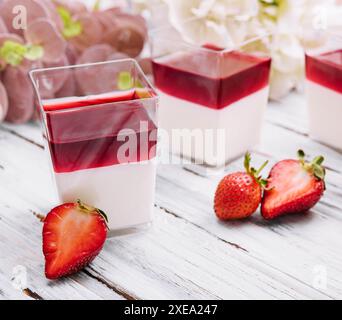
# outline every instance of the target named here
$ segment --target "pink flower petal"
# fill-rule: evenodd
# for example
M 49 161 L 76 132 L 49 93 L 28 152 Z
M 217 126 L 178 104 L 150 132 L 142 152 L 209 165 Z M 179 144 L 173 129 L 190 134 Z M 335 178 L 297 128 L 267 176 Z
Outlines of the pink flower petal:
M 16 6 L 20 6 L 25 7 L 27 15 L 27 25 L 28 25 L 35 20 L 39 18 L 48 18 L 49 16 L 48 9 L 47 11 L 46 7 L 37 0 L 6 0 L 0 4 L 0 13 L 10 33 L 14 33 L 19 35 L 23 35 L 24 29 L 28 26 L 14 25 L 15 19 L 18 15 L 18 13 L 12 13 Z
M 50 76 L 47 80 L 46 76 L 42 82 L 41 80 L 41 84 L 40 88 L 42 97 L 46 99 L 54 97 L 55 93 L 59 91 L 67 80 L 71 72 L 71 71 L 67 69 L 65 70 L 63 69 L 50 74 Z M 68 58 L 64 54 L 61 59 L 58 61 L 51 63 L 44 63 L 44 67 L 47 68 L 52 68 L 62 66 L 68 66 L 69 64 Z
M 69 1 L 71 0 L 54 0 L 53 3 L 54 3 L 56 7 L 62 7 L 68 10 L 72 15 L 81 13 L 86 12 L 88 11 L 86 5 L 80 1 L 75 0 Z
M 83 68 L 75 70 L 75 75 L 77 84 L 81 94 L 85 95 L 92 94 L 102 93 L 114 90 L 116 86 L 116 81 L 112 66 L 105 65 L 98 67 L 96 73 L 94 68 L 86 69 L 88 68 Z M 96 45 L 85 50 L 77 62 L 79 64 L 91 63 L 96 62 L 107 61 L 111 54 L 113 54 L 113 50 L 111 46 L 104 44 Z
M 55 95 L 56 98 L 60 98 L 76 96 L 77 94 L 77 86 L 74 74 L 72 73 L 71 73 L 65 82 L 62 87 Z
M 130 58 L 127 54 L 120 52 L 115 52 L 111 54 L 107 59 L 108 60 L 117 60 Z
M 24 43 L 21 37 L 15 34 L 5 33 L 1 34 L 0 35 L 0 47 L 3 45 L 5 41 L 11 41 L 16 42 L 22 44 Z M 0 59 L 0 71 L 4 69 L 5 68 L 7 64 L 4 60 Z
M 23 39 L 19 36 L 15 34 L 5 33 L 1 34 L 0 35 L 0 47 L 2 46 L 5 41 L 11 41 L 16 42 L 21 44 L 25 44 L 24 43 Z
M 144 73 L 150 75 L 152 74 L 152 62 L 151 58 L 142 58 L 144 59 L 139 59 L 138 62 Z
M 6 90 L 4 86 L 0 80 L 0 122 L 6 117 L 8 110 L 8 99 Z
M 33 114 L 34 106 L 34 94 L 32 85 L 28 77 L 27 73 L 19 68 L 8 66 L 4 72 L 3 79 L 3 83 L 7 91 L 9 106 L 6 118 L 7 121 L 14 123 L 24 123 L 30 120 Z
M 29 43 L 43 46 L 44 52 L 43 61 L 48 63 L 52 62 L 52 63 L 60 60 L 65 52 L 66 48 L 66 43 L 60 34 L 55 26 L 48 20 L 44 18 L 40 18 L 31 23 L 25 31 L 25 37 Z
M 34 69 L 38 69 L 43 68 L 43 64 L 42 61 L 36 60 L 38 61 L 32 61 L 25 59 L 24 59 L 20 66 L 17 66 L 23 70 L 23 71 L 28 73 L 30 70 Z
M 69 42 L 67 45 L 66 54 L 67 57 L 70 64 L 71 65 L 72 65 L 76 64 L 77 59 L 79 58 L 79 54 L 77 50 L 73 45 L 73 44 Z
M 116 21 L 116 16 L 122 12 L 120 8 L 112 8 L 105 10 L 97 11 L 93 13 L 101 24 L 105 32 L 112 29 L 114 26 L 115 28 L 117 24 Z
M 0 16 L 0 33 L 8 33 L 8 30 L 4 21 Z
M 105 44 L 100 44 L 91 47 L 84 51 L 83 53 L 77 61 L 77 64 L 81 64 L 97 62 L 106 61 L 110 55 L 114 53 L 114 49 L 109 45 Z
M 53 1 L 49 0 L 40 0 L 41 5 L 43 5 L 47 10 L 49 14 L 51 21 L 53 21 L 58 30 L 60 30 L 60 32 L 63 28 L 63 23 L 61 18 L 57 11 Z
M 87 13 L 81 13 L 74 16 L 74 18 L 81 23 L 82 27 L 82 33 L 78 36 L 71 38 L 70 41 L 79 52 L 82 52 L 89 47 L 94 45 L 98 43 L 102 36 L 103 30 L 102 26 L 96 17 L 96 16 L 90 13 L 86 12 Z
M 136 15 L 136 16 L 125 14 L 121 14 L 116 16 L 116 26 L 106 32 L 102 38 L 101 42 L 106 43 L 110 45 L 118 51 L 126 54 L 132 57 L 137 57 L 142 51 L 144 47 L 145 41 L 147 37 L 147 29 L 144 20 L 141 16 Z

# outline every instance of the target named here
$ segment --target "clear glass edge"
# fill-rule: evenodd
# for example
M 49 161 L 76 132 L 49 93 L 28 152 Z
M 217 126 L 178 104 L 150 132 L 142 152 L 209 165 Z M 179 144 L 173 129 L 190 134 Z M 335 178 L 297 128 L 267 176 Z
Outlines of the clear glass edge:
M 164 38 L 160 40 L 165 41 L 171 41 L 182 44 L 184 46 L 202 51 L 217 54 L 219 54 L 231 52 L 246 45 L 254 42 L 271 36 L 274 35 L 274 32 L 266 32 L 265 34 L 257 36 L 254 37 L 242 42 L 231 48 L 223 48 L 223 49 L 219 51 L 201 46 L 199 45 L 193 44 L 184 40 L 175 40 L 170 37 L 171 38 Z M 150 30 L 148 35 L 150 42 L 157 34 L 157 33 L 163 30 L 171 29 L 175 29 L 176 31 L 180 33 L 176 28 L 169 24 L 170 25 L 166 25 L 159 27 Z M 186 20 L 181 24 L 185 24 L 187 23 L 197 21 L 202 19 L 200 18 L 193 18 Z
M 65 110 L 61 110 L 45 111 L 42 106 L 43 106 L 43 98 L 42 100 L 34 76 L 35 74 L 55 71 L 62 70 L 66 70 L 104 65 L 109 64 L 121 63 L 126 62 L 131 62 L 143 78 L 145 83 L 148 85 L 145 87 L 151 89 L 154 95 L 153 97 L 126 101 L 126 103 L 133 103 L 133 101 L 153 101 L 158 102 L 159 96 L 156 90 L 149 80 L 136 60 L 131 58 L 126 59 L 112 60 L 100 62 L 91 63 L 83 64 L 77 64 L 73 65 L 56 67 L 46 68 L 41 68 L 33 69 L 29 71 L 29 76 L 32 83 L 34 87 L 35 93 L 38 99 L 41 111 L 45 114 L 48 113 L 62 113 L 67 111 Z M 89 106 L 70 108 L 67 109 L 68 112 L 89 109 L 93 108 L 99 105 L 91 105 Z M 116 101 L 118 102 L 104 103 L 100 105 L 110 104 L 114 105 L 123 103 L 123 101 Z

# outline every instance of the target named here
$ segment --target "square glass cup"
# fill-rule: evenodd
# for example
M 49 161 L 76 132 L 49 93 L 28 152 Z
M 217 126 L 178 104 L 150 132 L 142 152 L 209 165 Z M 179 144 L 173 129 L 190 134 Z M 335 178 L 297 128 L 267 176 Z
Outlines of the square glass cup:
M 60 202 L 74 202 L 78 199 L 107 213 L 109 230 L 114 233 L 146 225 L 151 221 L 154 202 L 156 172 L 157 120 L 158 96 L 136 61 L 131 59 L 35 70 L 31 71 L 30 75 L 38 98 L 46 143 L 46 148 Z M 60 90 L 61 85 L 69 81 L 74 85 L 68 85 L 68 90 Z
M 342 151 L 342 128 L 341 124 L 342 120 L 342 33 L 321 30 L 319 31 L 313 31 L 311 36 L 318 45 L 317 46 L 306 50 L 306 57 L 305 61 L 306 69 L 306 98 L 309 121 L 309 133 L 312 138 L 320 142 Z
M 240 156 L 258 144 L 268 99 L 271 60 L 268 48 L 270 35 L 253 38 L 227 48 L 220 48 L 204 39 L 197 39 L 195 45 L 189 42 L 181 33 L 172 27 L 166 26 L 152 31 L 150 35 L 150 44 L 153 68 L 154 83 L 160 98 L 160 108 L 159 112 L 160 128 L 167 133 L 169 151 L 191 161 L 195 164 L 207 167 L 222 168 L 230 161 Z M 198 19 L 185 22 L 183 28 L 195 27 L 191 24 L 198 24 Z M 204 33 L 198 28 L 198 38 Z

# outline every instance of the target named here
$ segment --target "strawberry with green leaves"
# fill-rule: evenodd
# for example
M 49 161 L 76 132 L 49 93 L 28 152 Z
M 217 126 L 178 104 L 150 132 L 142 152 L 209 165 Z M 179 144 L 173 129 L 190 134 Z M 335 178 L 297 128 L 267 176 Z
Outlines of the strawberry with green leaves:
M 315 157 L 312 162 L 306 162 L 304 151 L 298 150 L 298 160 L 288 159 L 290 160 L 283 160 L 274 165 L 270 173 L 262 202 L 261 210 L 262 216 L 266 219 L 273 219 L 282 215 L 305 212 L 312 208 L 321 198 L 325 190 L 325 170 L 322 165 L 324 160 L 322 156 Z
M 247 152 L 244 161 L 244 165 L 246 172 L 236 172 L 228 175 L 222 179 L 217 188 L 214 201 L 214 209 L 217 217 L 222 220 L 242 219 L 251 216 L 258 208 L 262 198 L 263 189 L 268 182 L 260 177 L 261 172 L 267 164 L 268 160 L 257 170 L 250 166 L 251 158 L 250 153 Z

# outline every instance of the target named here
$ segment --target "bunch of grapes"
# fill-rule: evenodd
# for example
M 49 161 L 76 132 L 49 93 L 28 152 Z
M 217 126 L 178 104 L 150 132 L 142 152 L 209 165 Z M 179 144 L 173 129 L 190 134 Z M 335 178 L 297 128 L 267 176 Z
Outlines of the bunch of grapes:
M 35 68 L 62 66 L 73 64 L 89 63 L 129 57 L 135 58 L 140 55 L 147 37 L 147 29 L 145 21 L 141 16 L 129 14 L 118 7 L 102 10 L 96 6 L 90 10 L 82 2 L 75 0 L 0 0 L 0 121 L 4 120 L 14 123 L 23 123 L 37 117 L 35 96 L 28 75 L 28 71 Z M 52 88 L 47 88 L 43 98 L 55 98 L 81 94 L 85 94 L 91 84 L 81 73 L 79 76 L 66 72 L 64 76 L 60 76 Z M 20 21 L 17 12 L 23 13 L 22 8 L 26 17 Z M 23 28 L 18 28 L 23 21 L 27 24 Z

